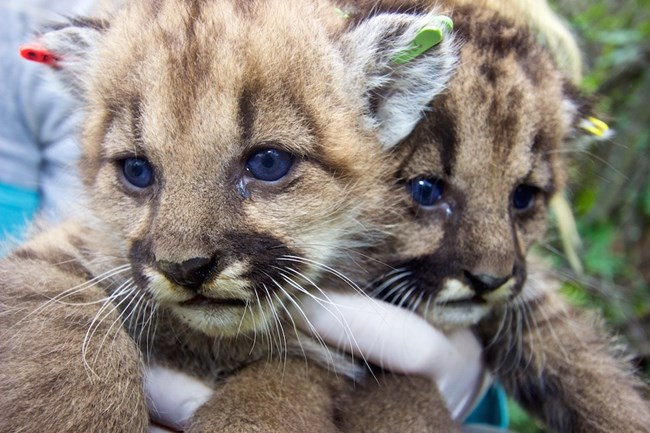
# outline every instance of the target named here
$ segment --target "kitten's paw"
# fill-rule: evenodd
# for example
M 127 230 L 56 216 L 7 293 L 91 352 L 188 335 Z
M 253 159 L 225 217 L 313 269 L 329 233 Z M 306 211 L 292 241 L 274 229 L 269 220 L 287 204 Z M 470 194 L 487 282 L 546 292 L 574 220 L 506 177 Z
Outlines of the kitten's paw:
M 210 420 L 202 419 L 192 423 L 185 433 L 271 433 L 279 432 L 278 431 L 258 421 L 235 416 L 236 417 L 219 416 L 217 420 Z

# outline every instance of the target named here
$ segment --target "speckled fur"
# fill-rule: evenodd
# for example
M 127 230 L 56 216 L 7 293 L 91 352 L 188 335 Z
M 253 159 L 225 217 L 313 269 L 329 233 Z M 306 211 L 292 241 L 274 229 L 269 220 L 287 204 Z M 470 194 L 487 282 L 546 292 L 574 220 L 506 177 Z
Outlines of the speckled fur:
M 41 234 L 2 263 L 0 299 L 0 423 L 10 431 L 108 431 L 146 431 L 147 418 L 141 386 L 141 366 L 151 360 L 184 369 L 218 385 L 214 398 L 199 410 L 188 431 L 333 432 L 456 432 L 433 383 L 388 375 L 350 387 L 349 382 L 295 356 L 299 349 L 272 340 L 274 322 L 261 327 L 263 315 L 216 328 L 213 314 L 182 319 L 163 303 L 148 311 L 138 296 L 117 306 L 126 313 L 123 328 L 114 303 L 98 303 L 127 280 L 118 272 L 91 286 L 85 283 L 126 263 L 137 287 L 147 287 L 156 260 L 178 261 L 222 252 L 226 269 L 241 269 L 242 245 L 251 245 L 255 267 L 275 263 L 270 251 L 281 245 L 285 254 L 318 258 L 362 282 L 367 275 L 349 260 L 349 249 L 370 249 L 382 240 L 387 226 L 398 238 L 386 260 L 412 266 L 422 289 L 435 293 L 442 278 L 462 276 L 463 266 L 494 270 L 514 261 L 525 267 L 525 252 L 543 233 L 546 200 L 538 200 L 534 213 L 514 229 L 506 206 L 513 182 L 533 180 L 549 195 L 562 188 L 562 163 L 557 152 L 581 108 L 546 54 L 531 45 L 530 35 L 487 10 L 446 5 L 465 41 L 459 72 L 445 95 L 434 99 L 427 117 L 386 163 L 377 150 L 396 146 L 389 122 L 380 122 L 374 104 L 400 89 L 360 89 L 362 83 L 394 84 L 390 76 L 367 81 L 345 69 L 346 60 L 356 59 L 354 45 L 331 46 L 347 27 L 327 4 L 302 2 L 299 12 L 282 2 L 223 2 L 211 13 L 208 2 L 166 0 L 132 5 L 130 15 L 117 17 L 104 41 L 105 21 L 89 21 L 88 41 L 104 40 L 90 58 L 84 49 L 66 60 L 73 88 L 86 99 L 89 115 L 84 131 L 83 174 L 92 200 L 86 217 Z M 647 431 L 647 407 L 634 389 L 639 384 L 616 357 L 608 356 L 609 340 L 565 305 L 541 276 L 518 275 L 519 297 L 505 308 L 497 306 L 474 327 L 486 344 L 486 360 L 514 396 L 559 431 Z M 237 184 L 247 151 L 278 140 L 302 157 L 287 201 L 268 185 Z M 452 207 L 424 212 L 405 204 L 409 198 L 385 182 L 392 167 L 401 181 L 425 174 L 439 176 L 458 186 Z M 115 159 L 141 153 L 163 170 L 154 190 L 145 195 L 126 190 L 116 174 Z M 387 10 L 417 13 L 430 11 L 431 2 L 358 2 L 356 8 L 376 14 Z M 191 296 L 184 289 L 166 283 L 154 295 L 173 305 Z M 243 286 L 231 280 L 205 288 L 209 294 L 240 297 Z M 398 112 L 402 131 L 421 115 L 418 103 Z M 460 325 L 430 313 L 431 321 L 449 329 Z M 448 68 L 456 62 L 450 44 L 442 50 Z M 44 307 L 44 303 L 72 287 L 83 287 Z M 305 349 L 320 361 L 327 360 L 318 345 Z M 321 270 L 302 263 L 310 277 L 323 278 Z M 400 205 L 407 211 L 402 221 L 395 220 Z M 265 281 L 260 275 L 247 274 L 245 280 Z M 236 184 L 228 193 L 214 186 Z M 257 200 L 243 201 L 242 190 Z M 267 355 L 283 355 L 267 364 Z M 437 81 L 431 97 L 442 89 Z M 290 325 L 283 336 L 294 337 Z
M 597 319 L 570 306 L 556 291 L 551 269 L 531 263 L 529 248 L 544 237 L 549 201 L 554 194 L 561 193 L 565 185 L 564 146 L 577 133 L 574 126 L 584 114 L 585 106 L 570 82 L 526 25 L 513 23 L 510 15 L 476 3 L 459 5 L 451 1 L 440 6 L 452 8 L 456 35 L 462 44 L 458 68 L 445 93 L 432 101 L 430 110 L 409 137 L 392 152 L 406 202 L 404 221 L 398 226 L 392 251 L 384 258 L 396 268 L 376 284 L 373 294 L 419 312 L 443 330 L 471 326 L 484 344 L 486 363 L 510 394 L 555 432 L 650 432 L 650 406 L 645 398 L 648 389 L 634 374 L 620 343 L 613 341 Z M 436 178 L 443 184 L 440 198 L 431 206 L 421 207 L 408 195 L 408 181 L 421 178 Z M 512 206 L 513 194 L 519 185 L 532 185 L 537 191 L 530 207 L 519 211 Z M 493 291 L 481 295 L 469 276 L 490 275 L 508 280 Z
M 392 227 L 394 214 L 384 152 L 410 131 L 399 134 L 386 128 L 400 122 L 413 126 L 421 116 L 427 101 L 442 89 L 456 61 L 452 36 L 425 56 L 400 68 L 390 66 L 390 59 L 407 45 L 416 31 L 435 17 L 433 13 L 378 15 L 355 24 L 340 17 L 330 2 L 270 0 L 258 1 L 134 0 L 107 19 L 76 19 L 45 31 L 39 41 L 57 56 L 60 67 L 56 72 L 81 99 L 86 115 L 82 129 L 83 149 L 80 167 L 87 194 L 87 206 L 72 220 L 37 234 L 0 263 L 0 424 L 5 431 L 146 432 L 148 421 L 142 386 L 142 368 L 147 362 L 176 367 L 221 388 L 190 422 L 189 432 L 301 431 L 336 432 L 346 428 L 345 408 L 339 400 L 349 394 L 350 379 L 362 371 L 347 359 L 300 335 L 285 313 L 303 291 L 318 292 L 320 285 L 352 287 L 328 269 L 362 282 L 375 263 L 367 259 Z M 245 163 L 256 150 L 272 147 L 291 152 L 296 161 L 285 177 L 271 183 L 253 178 Z M 126 180 L 122 166 L 124 158 L 146 159 L 155 171 L 151 186 L 136 188 Z M 209 262 L 198 283 L 180 283 L 171 266 L 198 259 Z M 430 96 L 408 102 L 413 84 Z M 440 399 L 436 392 L 428 392 L 423 402 Z M 400 388 L 400 381 L 390 377 L 386 382 Z M 374 93 L 383 95 L 380 101 L 369 101 Z M 427 90 L 427 77 L 438 77 Z M 403 400 L 395 407 L 405 416 Z

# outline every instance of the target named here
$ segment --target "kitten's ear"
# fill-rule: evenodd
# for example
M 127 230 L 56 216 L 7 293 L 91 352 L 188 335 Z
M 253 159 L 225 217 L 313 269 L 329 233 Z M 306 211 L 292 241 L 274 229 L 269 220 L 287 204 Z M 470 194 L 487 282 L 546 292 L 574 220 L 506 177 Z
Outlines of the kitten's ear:
M 452 24 L 449 18 L 431 13 L 419 14 L 382 13 L 360 21 L 344 34 L 341 39 L 353 91 L 362 98 L 361 102 L 365 108 L 365 120 L 368 127 L 374 129 L 385 149 L 391 149 L 412 131 L 433 98 L 444 90 L 453 73 L 457 60 L 457 46 L 452 35 Z
M 21 46 L 20 53 L 25 59 L 45 64 L 53 68 L 61 82 L 74 93 L 81 97 L 85 93 L 83 78 L 85 76 L 98 41 L 108 26 L 104 21 L 88 19 L 74 19 L 66 23 L 56 25 L 44 30 L 34 41 Z
M 572 81 L 566 80 L 563 87 L 564 98 L 562 108 L 563 119 L 565 123 L 563 126 L 566 130 L 577 132 L 576 137 L 586 137 L 591 140 L 609 140 L 615 135 L 615 131 L 610 128 L 608 124 L 596 116 L 594 112 L 594 107 L 596 104 L 596 96 L 584 94 Z

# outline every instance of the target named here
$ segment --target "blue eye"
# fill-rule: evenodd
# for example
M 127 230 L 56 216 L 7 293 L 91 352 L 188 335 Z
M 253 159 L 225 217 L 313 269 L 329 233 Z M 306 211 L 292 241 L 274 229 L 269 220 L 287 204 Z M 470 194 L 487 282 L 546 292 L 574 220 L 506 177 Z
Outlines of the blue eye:
M 275 149 L 263 149 L 254 154 L 247 160 L 246 167 L 253 177 L 260 180 L 268 182 L 276 181 L 282 178 L 288 173 L 294 162 L 294 157 L 290 153 Z
M 513 193 L 512 198 L 512 204 L 515 209 L 519 211 L 523 211 L 527 210 L 531 208 L 539 191 L 539 188 L 529 185 L 519 185 Z
M 145 188 L 153 184 L 154 178 L 154 171 L 149 162 L 145 159 L 130 157 L 121 161 L 122 169 L 126 181 L 136 188 Z
M 408 189 L 413 199 L 422 206 L 432 206 L 438 202 L 442 198 L 443 190 L 443 184 L 442 180 L 435 178 L 421 178 L 412 180 L 408 184 Z

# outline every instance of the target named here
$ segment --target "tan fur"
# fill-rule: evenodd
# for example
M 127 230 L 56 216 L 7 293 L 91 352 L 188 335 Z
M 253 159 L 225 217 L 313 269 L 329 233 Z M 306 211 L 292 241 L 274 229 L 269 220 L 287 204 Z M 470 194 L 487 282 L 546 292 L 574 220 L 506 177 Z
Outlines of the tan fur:
M 353 385 L 342 377 L 334 377 L 322 369 L 302 359 L 294 358 L 282 363 L 255 363 L 228 377 L 217 389 L 211 405 L 204 405 L 196 414 L 197 422 L 190 431 L 281 432 L 295 433 L 312 432 L 387 433 L 397 432 L 430 433 L 440 432 L 451 433 L 460 432 L 459 426 L 453 421 L 437 388 L 429 379 L 394 375 L 386 373 Z
M 581 52 L 575 38 L 567 27 L 563 19 L 558 15 L 554 13 L 546 1 L 512 0 L 459 0 L 454 3 L 461 5 L 471 5 L 488 8 L 498 11 L 501 16 L 519 24 L 529 26 L 532 33 L 536 35 L 540 43 L 546 46 L 560 69 L 575 83 L 579 83 L 582 78 L 583 68 L 583 61 Z
M 431 110 L 395 153 L 396 175 L 404 184 L 405 219 L 396 230 L 396 240 L 386 259 L 395 269 L 378 281 L 373 294 L 418 312 L 443 329 L 471 326 L 484 343 L 486 363 L 511 394 L 555 432 L 647 432 L 650 428 L 650 410 L 641 393 L 646 391 L 602 328 L 573 309 L 553 289 L 555 285 L 548 270 L 528 266 L 527 250 L 543 237 L 549 199 L 564 187 L 563 144 L 574 134 L 573 125 L 580 117 L 581 105 L 572 86 L 526 28 L 515 25 L 492 7 L 455 6 L 453 15 L 457 36 L 462 42 L 459 65 L 446 93 L 432 101 Z M 408 193 L 409 181 L 425 178 L 438 180 L 442 186 L 440 197 L 432 205 L 420 206 Z M 513 204 L 513 196 L 520 185 L 532 185 L 537 191 L 529 208 L 518 211 Z M 475 280 L 482 275 L 500 283 L 487 291 Z
M 88 33 L 90 44 L 101 41 L 90 57 L 62 59 L 71 67 L 91 67 L 83 82 L 72 82 L 85 97 L 89 114 L 84 130 L 83 174 L 90 193 L 92 214 L 34 239 L 2 264 L 0 327 L 2 331 L 0 384 L 0 422 L 10 430 L 39 431 L 47 424 L 55 431 L 143 431 L 147 424 L 140 379 L 142 362 L 159 362 L 180 368 L 221 386 L 193 420 L 189 431 L 454 431 L 433 384 L 389 375 L 350 390 L 350 382 L 293 357 L 305 350 L 310 358 L 326 364 L 328 354 L 315 344 L 298 347 L 290 323 L 274 322 L 290 295 L 266 293 L 269 301 L 249 310 L 228 302 L 255 303 L 258 288 L 274 283 L 248 271 L 273 269 L 279 262 L 269 251 L 321 261 L 363 282 L 362 258 L 349 251 L 372 250 L 390 226 L 397 238 L 386 260 L 414 268 L 419 287 L 435 296 L 443 286 L 448 301 L 468 290 L 463 271 L 505 274 L 516 265 L 525 270 L 525 250 L 542 235 L 546 201 L 538 199 L 533 216 L 514 226 L 507 208 L 512 187 L 522 180 L 539 185 L 548 195 L 562 187 L 562 164 L 556 150 L 569 132 L 578 109 L 547 55 L 531 46 L 528 33 L 501 20 L 493 11 L 447 5 L 464 40 L 460 66 L 446 94 L 434 100 L 427 118 L 392 155 L 396 177 L 405 180 L 424 175 L 444 176 L 457 188 L 446 206 L 423 211 L 407 204 L 408 196 L 390 189 L 390 167 L 379 154 L 378 143 L 391 149 L 390 122 L 379 123 L 359 84 L 368 81 L 344 68 L 355 56 L 354 45 L 336 46 L 331 41 L 355 31 L 325 3 L 167 1 L 136 3 L 112 21 L 111 28 Z M 627 431 L 644 431 L 647 407 L 632 388 L 635 382 L 604 350 L 606 341 L 578 321 L 565 321 L 564 304 L 525 280 L 521 271 L 490 296 L 495 307 L 482 305 L 473 310 L 426 309 L 417 292 L 379 291 L 448 328 L 473 325 L 486 344 L 486 360 L 517 398 L 561 431 L 619 431 L 623 421 L 634 424 Z M 180 306 L 196 294 L 161 274 L 165 264 L 215 256 L 224 262 L 200 287 L 201 296 L 224 300 L 217 312 Z M 242 176 L 242 165 L 253 148 L 272 144 L 292 151 L 300 160 L 288 179 L 272 186 Z M 158 170 L 154 189 L 134 191 L 120 179 L 116 159 L 144 154 Z M 319 267 L 304 263 L 292 277 L 309 287 L 309 280 L 336 285 Z M 385 10 L 429 11 L 432 4 L 388 3 L 371 5 L 374 14 Z M 569 357 L 558 356 L 557 346 L 534 343 L 538 335 L 545 342 L 559 335 L 573 349 Z M 492 328 L 511 317 L 524 326 L 523 330 Z M 269 354 L 287 368 L 281 375 L 264 361 Z M 131 266 L 93 284 L 85 284 L 123 265 Z M 416 103 L 400 128 L 420 115 Z M 521 292 L 519 300 L 502 310 L 502 301 Z M 453 51 L 447 45 L 439 51 L 453 64 Z M 399 204 L 409 212 L 396 227 Z M 398 92 L 378 92 L 380 104 Z M 570 376 L 574 362 L 582 362 L 578 376 Z M 518 351 L 506 351 L 513 337 Z M 484 49 L 496 41 L 499 50 Z M 603 388 L 591 385 L 602 378 Z
M 130 2 L 107 20 L 75 20 L 44 32 L 40 41 L 59 59 L 59 75 L 81 99 L 86 113 L 80 171 L 87 191 L 88 206 L 63 226 L 41 232 L 0 263 L 0 425 L 8 431 L 43 431 L 135 432 L 147 429 L 141 369 L 150 362 L 181 369 L 217 386 L 227 377 L 231 377 L 190 423 L 189 431 L 246 431 L 269 422 L 273 431 L 340 431 L 334 403 L 348 394 L 340 390 L 363 371 L 345 358 L 309 339 L 302 340 L 286 311 L 307 291 L 320 295 L 320 285 L 353 287 L 340 273 L 362 282 L 376 263 L 367 259 L 392 226 L 391 185 L 383 152 L 404 136 L 386 128 L 400 122 L 407 126 L 416 123 L 429 99 L 443 88 L 455 61 L 453 38 L 449 36 L 436 49 L 403 67 L 392 67 L 389 59 L 409 45 L 416 31 L 436 18 L 434 13 L 378 15 L 356 25 L 340 17 L 330 2 L 269 0 L 257 2 L 180 0 Z M 251 156 L 268 147 L 290 153 L 294 163 L 279 180 L 263 181 L 248 166 Z M 260 381 L 246 379 L 264 373 L 267 360 L 287 369 L 287 376 L 267 372 L 272 392 L 257 417 L 244 402 L 255 403 Z M 153 176 L 140 187 L 126 175 L 125 162 L 135 160 L 151 168 Z M 410 101 L 414 84 L 422 94 Z M 441 76 L 428 87 L 427 78 Z
M 512 305 L 497 309 L 494 314 L 474 328 L 486 344 L 486 360 L 510 394 L 533 414 L 545 421 L 549 427 L 558 432 L 649 432 L 650 407 L 647 399 L 647 388 L 634 374 L 627 358 L 625 344 L 610 337 L 600 318 L 593 312 L 579 311 L 572 307 L 555 291 L 557 283 L 545 267 L 540 270 L 531 265 L 529 269 L 530 274 L 526 289 L 528 295 Z

